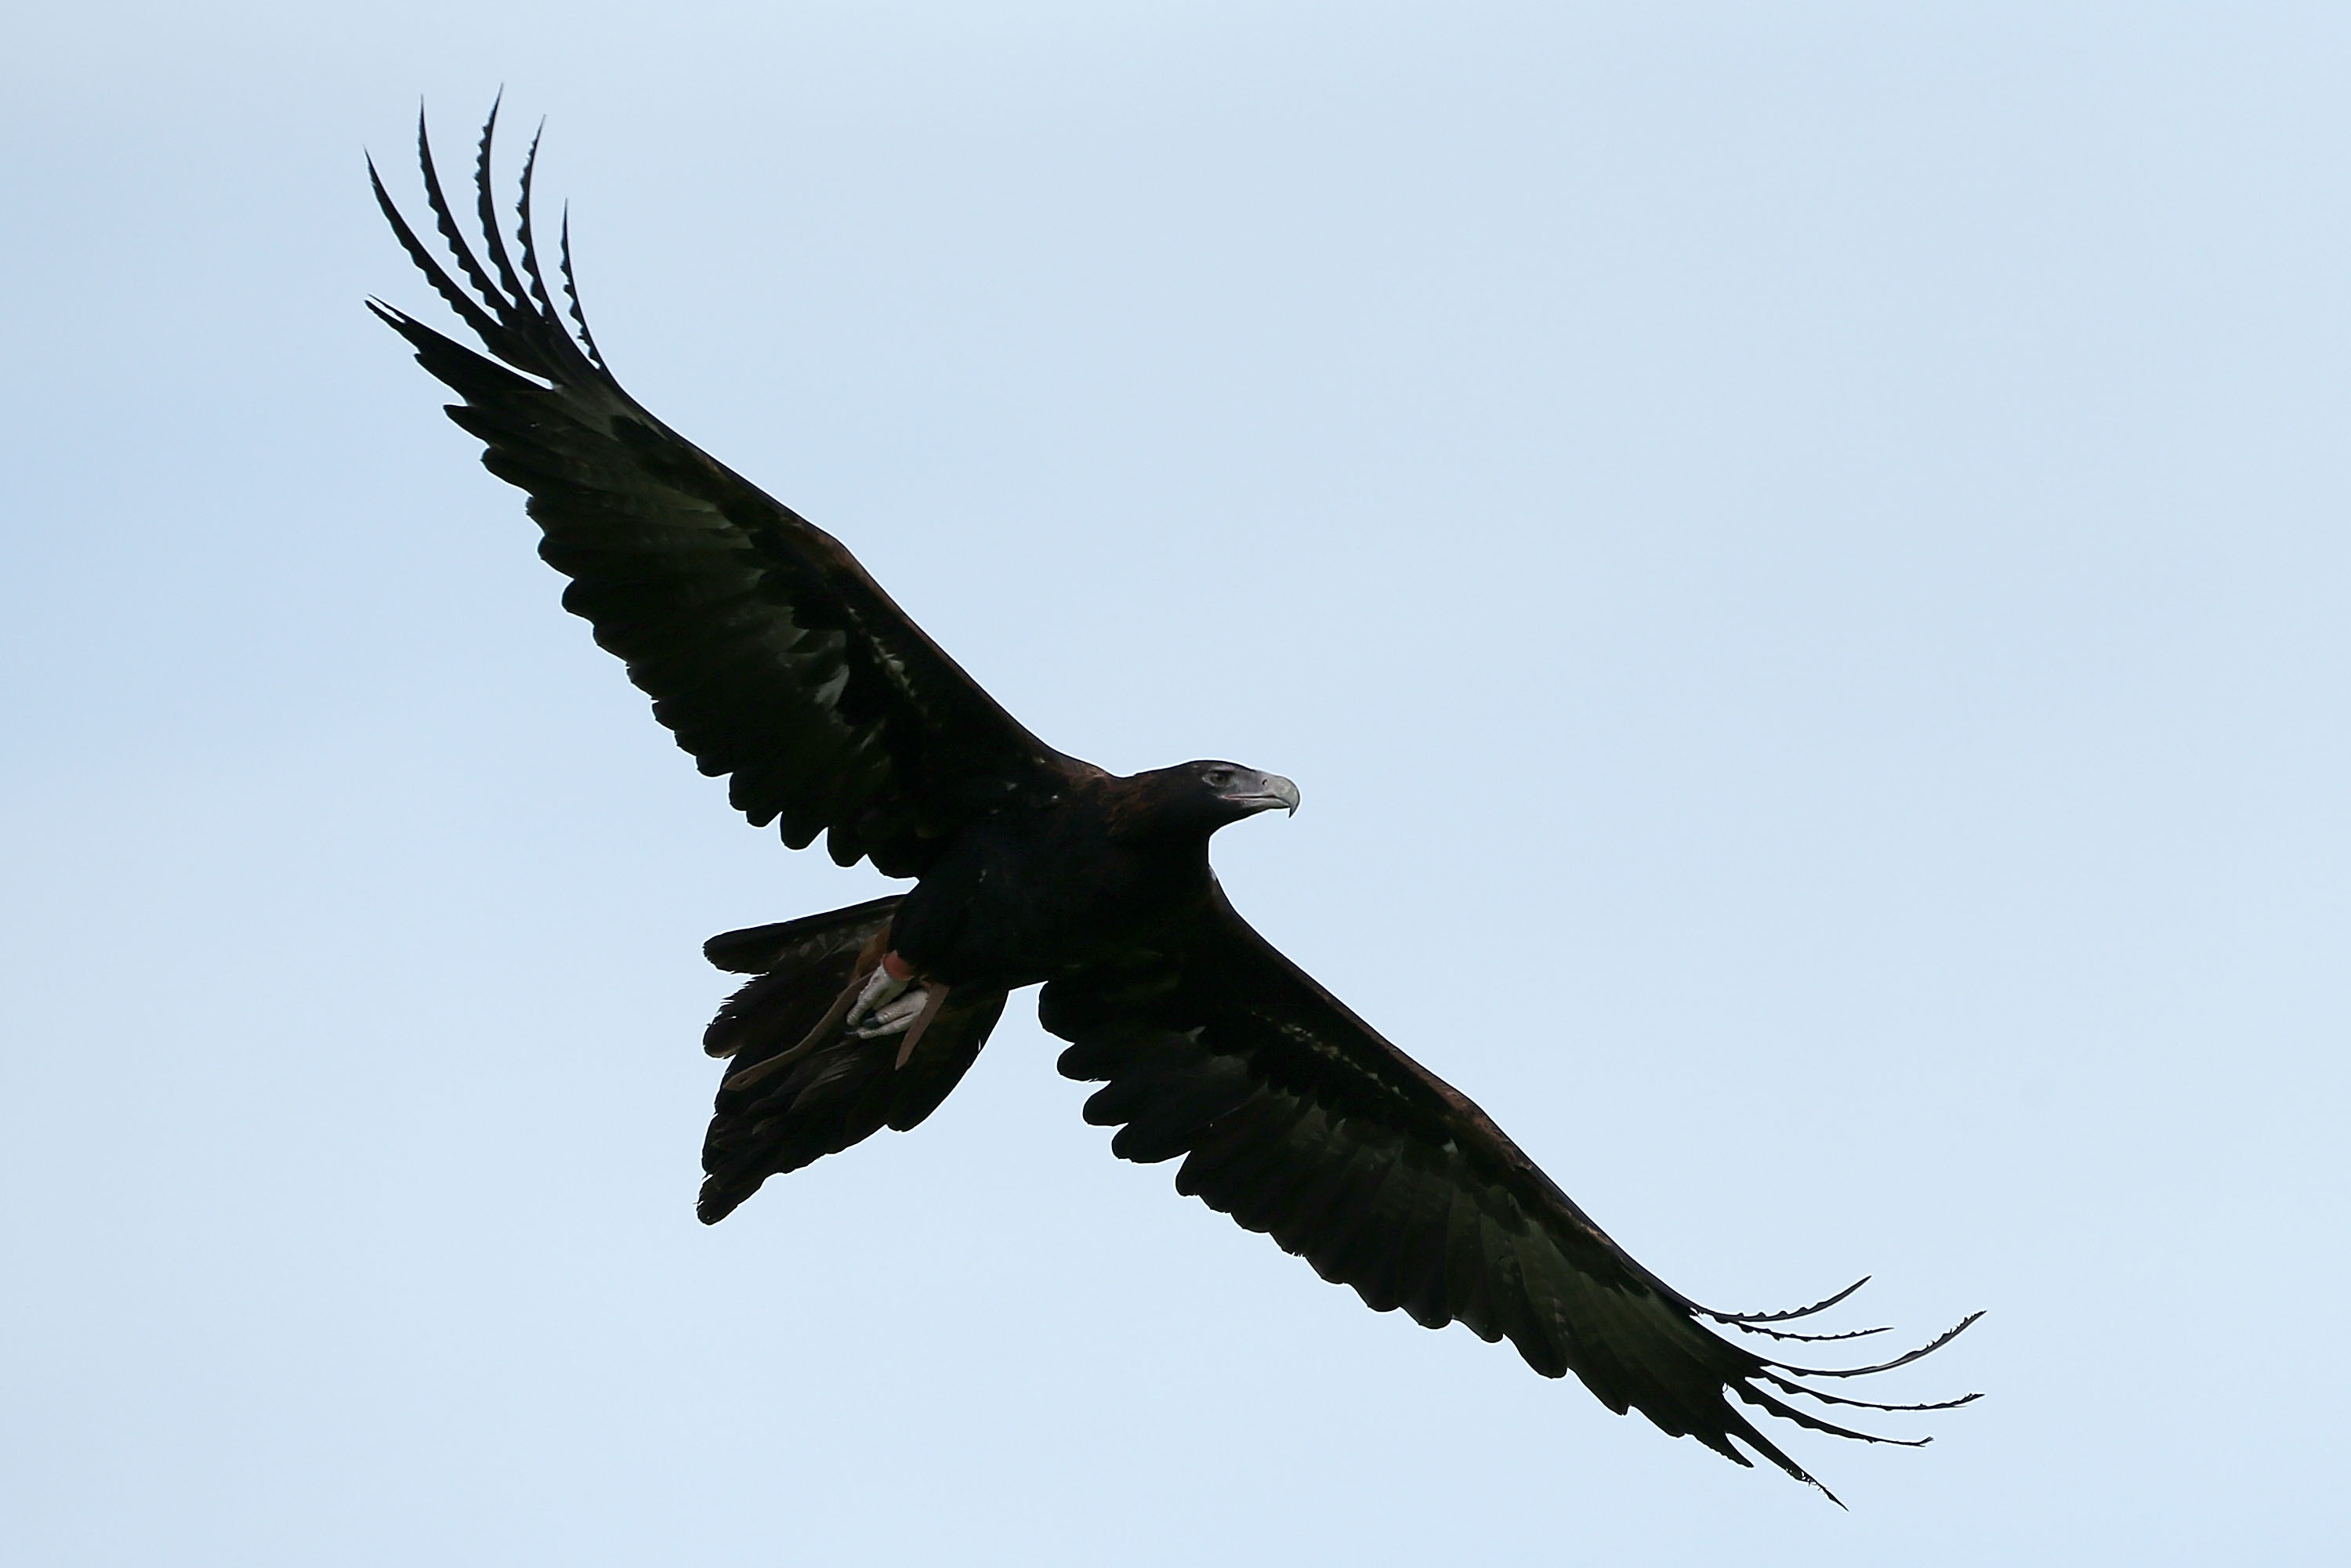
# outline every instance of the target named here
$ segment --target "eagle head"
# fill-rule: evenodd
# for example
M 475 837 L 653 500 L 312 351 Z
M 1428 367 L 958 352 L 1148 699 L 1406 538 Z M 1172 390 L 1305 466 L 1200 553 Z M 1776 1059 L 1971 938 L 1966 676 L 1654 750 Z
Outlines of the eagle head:
M 1300 806 L 1300 791 L 1290 779 L 1221 760 L 1201 759 L 1158 770 L 1151 777 L 1163 810 L 1214 828 L 1278 807 L 1294 814 Z

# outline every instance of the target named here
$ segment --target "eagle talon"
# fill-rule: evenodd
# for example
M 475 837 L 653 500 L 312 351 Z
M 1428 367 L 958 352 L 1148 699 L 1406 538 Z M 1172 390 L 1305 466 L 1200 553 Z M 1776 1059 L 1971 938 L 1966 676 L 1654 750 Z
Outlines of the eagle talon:
M 910 1029 L 923 1011 L 929 999 L 927 988 L 904 989 L 910 982 L 899 979 L 893 988 L 905 993 L 870 1011 L 861 1023 L 852 1023 L 849 1031 L 859 1039 L 874 1039 L 903 1032 Z
M 868 1018 L 893 1003 L 913 981 L 912 974 L 892 974 L 893 966 L 886 959 L 877 964 L 842 1021 L 854 1032 L 865 1033 L 860 1027 Z

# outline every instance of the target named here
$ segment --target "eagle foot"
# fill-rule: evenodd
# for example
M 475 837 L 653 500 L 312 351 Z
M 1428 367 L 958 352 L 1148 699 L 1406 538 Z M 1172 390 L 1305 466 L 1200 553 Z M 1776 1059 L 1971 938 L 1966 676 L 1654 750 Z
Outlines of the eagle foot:
M 901 960 L 893 964 L 894 954 L 885 954 L 871 971 L 842 1021 L 853 1031 L 864 1036 L 867 1031 L 861 1027 L 873 1014 L 897 1000 L 913 981 L 912 970 Z
M 930 991 L 924 988 L 907 988 L 909 982 L 901 979 L 893 985 L 893 998 L 873 1007 L 859 1021 L 857 1010 L 852 1009 L 849 1032 L 860 1039 L 875 1039 L 903 1032 L 912 1028 L 930 1001 Z

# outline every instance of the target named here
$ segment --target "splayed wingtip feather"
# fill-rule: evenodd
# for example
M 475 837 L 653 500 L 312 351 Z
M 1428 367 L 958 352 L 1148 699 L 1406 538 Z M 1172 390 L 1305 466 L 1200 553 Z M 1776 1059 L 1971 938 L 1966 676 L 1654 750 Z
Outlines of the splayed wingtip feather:
M 1757 1324 L 1786 1322 L 1817 1314 L 1848 1299 L 1870 1281 L 1872 1276 L 1864 1276 L 1850 1285 L 1818 1301 L 1797 1309 L 1764 1313 L 1731 1313 L 1700 1306 L 1697 1310 L 1717 1322 L 1734 1324 Z
M 1882 1363 L 1855 1368 L 1825 1369 L 1804 1367 L 1772 1360 L 1768 1364 L 1795 1375 L 1811 1376 L 1847 1377 L 1867 1375 L 1890 1370 L 1914 1362 L 1949 1343 L 1985 1314 L 1980 1311 L 1969 1315 L 1950 1329 L 1926 1343 L 1904 1354 Z

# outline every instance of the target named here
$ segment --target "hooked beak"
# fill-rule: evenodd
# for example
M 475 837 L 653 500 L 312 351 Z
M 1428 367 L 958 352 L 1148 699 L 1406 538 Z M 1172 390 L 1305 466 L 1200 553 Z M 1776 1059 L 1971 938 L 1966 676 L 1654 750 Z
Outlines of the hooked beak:
M 1230 795 L 1227 798 L 1248 813 L 1251 814 L 1280 807 L 1294 816 L 1301 803 L 1300 792 L 1293 781 L 1280 776 L 1259 775 L 1255 781 L 1255 788 L 1246 793 Z

